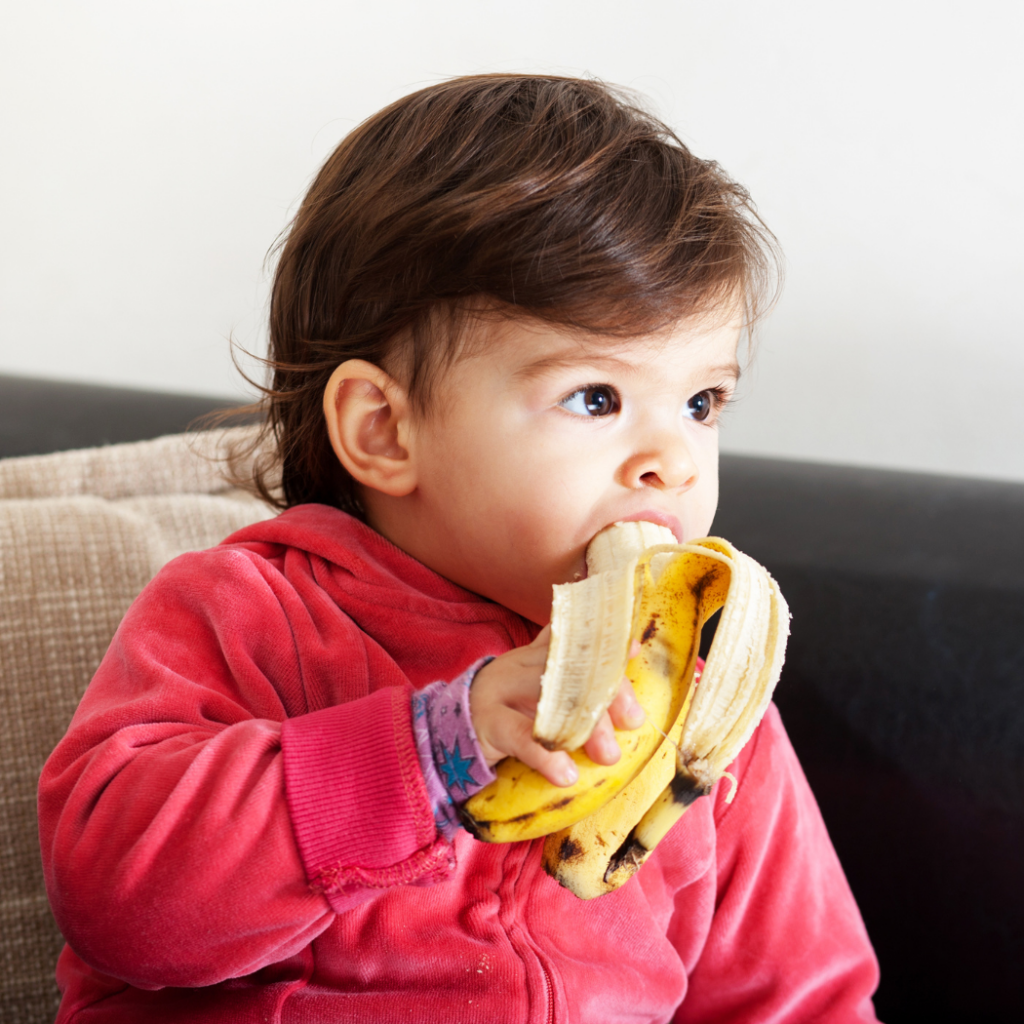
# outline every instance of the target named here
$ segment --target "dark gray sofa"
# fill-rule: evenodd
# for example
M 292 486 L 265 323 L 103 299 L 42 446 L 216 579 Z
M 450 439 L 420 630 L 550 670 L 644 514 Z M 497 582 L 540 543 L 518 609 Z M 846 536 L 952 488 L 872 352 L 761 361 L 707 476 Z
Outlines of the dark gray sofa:
M 1024 486 L 726 455 L 722 461 L 722 495 L 715 530 L 766 565 L 779 581 L 793 611 L 793 633 L 777 702 L 810 781 L 882 962 L 882 982 L 876 1001 L 880 1018 L 892 1024 L 963 1022 L 1010 1024 L 1024 1020 Z M 0 458 L 140 439 L 181 431 L 196 417 L 222 404 L 210 399 L 0 377 Z
M 715 529 L 769 567 L 791 604 L 792 639 L 776 699 L 860 906 L 883 968 L 876 1005 L 881 1019 L 891 1022 L 1019 1022 L 1024 1020 L 1024 486 L 963 479 L 736 457 L 722 459 L 722 495 Z

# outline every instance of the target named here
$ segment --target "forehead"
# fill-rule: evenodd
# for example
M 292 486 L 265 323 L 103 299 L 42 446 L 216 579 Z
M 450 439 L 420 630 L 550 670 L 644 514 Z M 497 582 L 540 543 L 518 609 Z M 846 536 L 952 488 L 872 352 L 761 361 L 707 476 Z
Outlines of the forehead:
M 656 375 L 671 371 L 678 373 L 716 373 L 731 380 L 739 377 L 737 350 L 741 329 L 739 316 L 723 315 L 716 318 L 685 322 L 653 334 L 623 338 L 572 331 L 535 321 L 514 319 L 498 324 L 482 324 L 484 334 L 473 339 L 463 368 L 471 373 L 500 375 L 510 384 L 526 384 L 584 369 L 633 376 Z

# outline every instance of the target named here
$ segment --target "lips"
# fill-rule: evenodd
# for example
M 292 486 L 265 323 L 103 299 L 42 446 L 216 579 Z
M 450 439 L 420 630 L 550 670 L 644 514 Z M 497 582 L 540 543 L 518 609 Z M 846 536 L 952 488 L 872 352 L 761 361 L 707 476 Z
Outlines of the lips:
M 684 542 L 683 530 L 681 522 L 677 517 L 667 513 L 651 509 L 647 509 L 621 517 L 617 522 L 625 522 L 644 521 L 653 523 L 660 526 L 666 527 L 672 531 L 678 544 Z
M 677 543 L 683 543 L 683 530 L 681 522 L 677 517 L 667 513 L 651 509 L 647 509 L 616 518 L 613 522 L 626 522 L 643 521 L 666 527 L 672 531 Z M 577 570 L 573 577 L 575 582 L 586 578 L 588 574 L 585 557 L 582 560 L 582 571 Z M 608 526 L 613 524 L 608 522 Z
M 671 529 L 676 539 L 676 544 L 683 544 L 683 526 L 678 517 L 666 512 L 659 512 L 655 509 L 643 509 L 638 512 L 632 512 L 628 515 L 618 516 L 606 525 L 610 526 L 613 522 L 651 522 L 658 526 L 666 526 Z M 578 582 L 587 579 L 587 560 L 586 555 L 582 558 L 582 569 L 578 569 L 572 575 L 572 582 Z

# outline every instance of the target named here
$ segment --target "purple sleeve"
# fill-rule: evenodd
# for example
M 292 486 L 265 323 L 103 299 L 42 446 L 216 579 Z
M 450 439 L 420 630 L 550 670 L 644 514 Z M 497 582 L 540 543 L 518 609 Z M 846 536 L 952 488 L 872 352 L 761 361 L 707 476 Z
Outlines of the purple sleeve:
M 469 705 L 470 687 L 477 672 L 493 659 L 487 656 L 477 661 L 452 682 L 434 682 L 412 696 L 413 733 L 419 760 L 438 830 L 448 839 L 452 838 L 460 826 L 456 805 L 463 802 L 494 780 L 495 774 L 485 760 L 472 724 Z

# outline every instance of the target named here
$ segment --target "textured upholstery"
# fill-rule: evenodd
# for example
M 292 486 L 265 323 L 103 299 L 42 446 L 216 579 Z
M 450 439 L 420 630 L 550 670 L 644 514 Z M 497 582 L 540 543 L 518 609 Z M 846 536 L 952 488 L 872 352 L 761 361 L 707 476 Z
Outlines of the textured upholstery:
M 170 437 L 144 442 L 0 461 L 0 682 L 3 712 L 0 723 L 2 845 L 0 849 L 0 1018 L 6 1024 L 34 1024 L 52 1019 L 58 1002 L 52 972 L 62 941 L 49 913 L 41 875 L 35 809 L 37 780 L 41 766 L 65 729 L 124 612 L 144 585 L 166 561 L 183 551 L 211 546 L 238 528 L 273 513 L 264 505 L 224 486 L 217 463 L 204 456 L 234 435 L 219 431 L 199 438 Z

